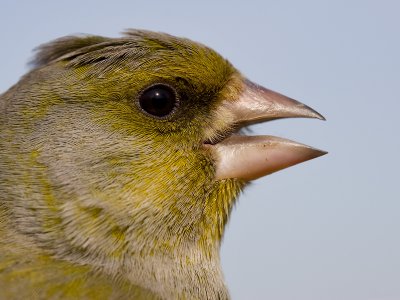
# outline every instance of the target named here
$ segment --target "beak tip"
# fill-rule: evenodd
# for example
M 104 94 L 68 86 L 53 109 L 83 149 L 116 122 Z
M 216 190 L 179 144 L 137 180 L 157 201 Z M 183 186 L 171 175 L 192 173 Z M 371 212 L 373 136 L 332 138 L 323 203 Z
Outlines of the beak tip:
M 305 109 L 306 113 L 307 116 L 308 114 L 308 117 L 313 118 L 320 119 L 318 120 L 326 121 L 326 118 L 321 114 L 317 112 L 317 111 L 306 105 L 303 105 Z
M 314 151 L 312 159 L 320 157 L 325 155 L 329 153 L 328 152 L 323 150 L 313 148 L 315 149 L 313 149 Z

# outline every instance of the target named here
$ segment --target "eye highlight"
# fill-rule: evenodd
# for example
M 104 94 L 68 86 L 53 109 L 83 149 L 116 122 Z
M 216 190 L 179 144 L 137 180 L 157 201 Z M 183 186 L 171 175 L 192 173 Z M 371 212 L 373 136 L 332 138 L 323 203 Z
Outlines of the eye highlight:
M 166 117 L 174 111 L 178 104 L 178 99 L 177 94 L 174 89 L 167 85 L 163 84 L 156 84 L 151 86 L 146 89 L 140 94 L 138 103 L 141 109 L 150 115 L 155 117 L 162 118 Z

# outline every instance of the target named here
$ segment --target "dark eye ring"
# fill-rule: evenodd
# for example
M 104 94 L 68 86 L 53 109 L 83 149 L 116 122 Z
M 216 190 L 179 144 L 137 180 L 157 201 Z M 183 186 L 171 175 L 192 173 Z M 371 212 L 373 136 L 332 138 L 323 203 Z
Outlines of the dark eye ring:
M 162 119 L 167 117 L 173 113 L 178 105 L 179 101 L 178 96 L 176 92 L 173 88 L 168 85 L 164 84 L 154 84 L 143 91 L 139 95 L 138 104 L 141 109 L 148 114 L 154 117 Z

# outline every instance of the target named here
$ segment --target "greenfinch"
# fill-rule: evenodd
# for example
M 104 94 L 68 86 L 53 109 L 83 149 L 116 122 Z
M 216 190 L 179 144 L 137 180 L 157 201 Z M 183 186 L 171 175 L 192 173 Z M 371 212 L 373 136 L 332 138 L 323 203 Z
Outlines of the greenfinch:
M 276 137 L 243 135 L 241 127 L 278 118 L 301 117 L 324 119 L 321 115 L 305 105 L 249 81 L 225 59 L 210 48 L 190 40 L 148 31 L 128 30 L 121 38 L 95 36 L 68 36 L 38 47 L 31 69 L 20 81 L 0 96 L 0 299 L 228 299 L 229 295 L 220 266 L 220 244 L 234 201 L 249 181 L 327 153 L 314 148 Z

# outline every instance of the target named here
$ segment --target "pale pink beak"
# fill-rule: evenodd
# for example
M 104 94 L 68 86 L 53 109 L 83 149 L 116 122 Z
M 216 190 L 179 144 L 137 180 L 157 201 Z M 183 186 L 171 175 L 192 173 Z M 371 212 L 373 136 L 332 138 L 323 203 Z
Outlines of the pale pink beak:
M 269 136 L 254 136 L 232 135 L 214 145 L 205 145 L 210 147 L 216 162 L 216 180 L 234 178 L 246 180 L 252 180 L 294 165 L 326 154 L 327 152 L 285 139 Z M 294 118 L 298 117 L 313 118 L 324 120 L 326 119 L 314 110 L 307 106 L 297 101 L 246 80 L 244 89 L 239 99 L 232 101 L 225 101 L 222 105 L 230 111 L 234 116 L 236 124 L 243 126 L 249 124 L 282 118 Z

